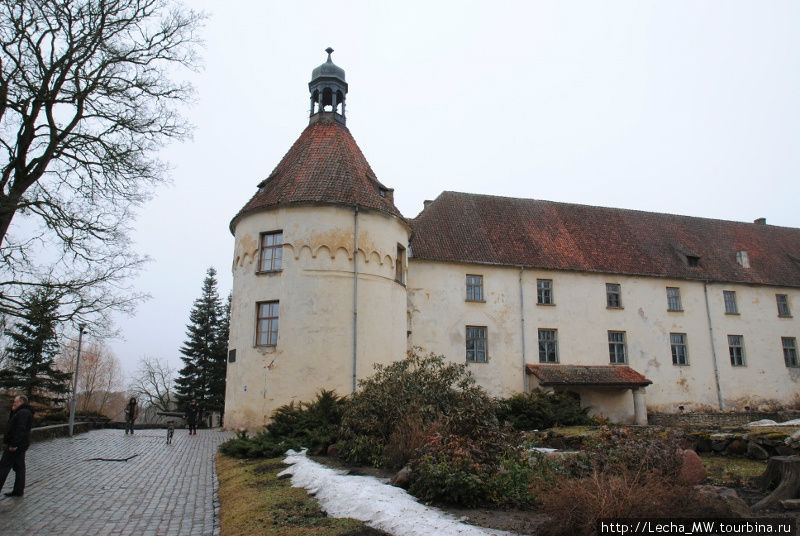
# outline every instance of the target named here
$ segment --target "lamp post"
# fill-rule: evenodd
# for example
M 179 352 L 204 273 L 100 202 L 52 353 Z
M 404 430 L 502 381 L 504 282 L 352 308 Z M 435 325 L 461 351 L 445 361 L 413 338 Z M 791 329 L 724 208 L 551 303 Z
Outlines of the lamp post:
M 72 396 L 69 419 L 69 429 L 68 427 L 69 436 L 72 437 L 73 435 L 74 420 L 76 407 L 77 390 L 77 382 L 81 350 L 82 340 L 82 335 L 87 324 L 79 324 L 79 333 L 77 353 L 74 373 L 73 378 L 73 387 Z

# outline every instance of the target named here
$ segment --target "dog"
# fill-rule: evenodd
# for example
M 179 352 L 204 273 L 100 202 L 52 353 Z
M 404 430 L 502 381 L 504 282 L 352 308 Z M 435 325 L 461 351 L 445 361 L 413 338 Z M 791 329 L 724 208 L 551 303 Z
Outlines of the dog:
M 171 444 L 172 439 L 174 435 L 174 422 L 170 421 L 168 424 L 167 433 L 167 438 L 166 440 L 167 444 Z

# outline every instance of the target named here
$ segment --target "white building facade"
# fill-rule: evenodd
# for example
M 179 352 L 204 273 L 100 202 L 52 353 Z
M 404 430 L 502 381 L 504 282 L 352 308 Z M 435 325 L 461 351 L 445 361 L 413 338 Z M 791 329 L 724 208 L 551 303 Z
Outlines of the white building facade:
M 393 192 L 378 181 L 345 125 L 345 72 L 333 63 L 329 60 L 312 72 L 310 125 L 231 223 L 235 244 L 225 419 L 227 427 L 259 428 L 279 405 L 312 399 L 321 388 L 348 394 L 380 364 L 402 359 L 413 346 L 466 363 L 480 385 L 497 397 L 537 388 L 574 391 L 593 412 L 619 422 L 646 422 L 647 411 L 739 411 L 797 406 L 800 378 L 797 343 L 800 321 L 794 315 L 800 305 L 800 230 L 770 226 L 763 220 L 743 223 L 444 191 L 414 219 L 405 219 L 392 202 Z

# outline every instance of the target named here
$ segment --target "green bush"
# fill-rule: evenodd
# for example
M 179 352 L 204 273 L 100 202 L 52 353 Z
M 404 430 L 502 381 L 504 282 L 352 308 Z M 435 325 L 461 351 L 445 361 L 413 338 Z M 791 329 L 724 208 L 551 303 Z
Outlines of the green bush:
M 387 448 L 401 423 L 414 421 L 413 429 L 429 430 L 433 425 L 450 433 L 472 437 L 481 434 L 482 430 L 496 428 L 497 420 L 494 411 L 494 403 L 485 391 L 478 386 L 465 365 L 447 362 L 443 356 L 431 354 L 421 355 L 416 348 L 405 359 L 385 366 L 377 365 L 375 375 L 359 382 L 359 390 L 351 396 L 343 414 L 340 440 L 336 445 L 343 458 L 354 463 L 400 466 L 414 456 L 410 449 Z
M 299 450 L 306 447 L 311 454 L 324 454 L 330 445 L 336 441 L 338 427 L 340 423 L 344 399 L 331 391 L 322 390 L 312 402 L 291 403 L 280 407 L 273 412 L 271 422 L 251 438 L 234 438 L 220 445 L 220 452 L 233 457 L 274 457 L 283 455 L 288 449 Z
M 453 434 L 433 436 L 420 450 L 419 456 L 411 463 L 412 468 L 409 491 L 423 501 L 470 507 L 484 506 L 505 508 L 530 506 L 534 501 L 531 483 L 537 478 L 542 454 L 527 452 L 519 446 L 521 437 L 515 432 L 505 432 L 498 429 L 488 433 L 480 439 L 472 439 Z
M 560 426 L 591 425 L 598 424 L 595 419 L 587 415 L 588 408 L 581 408 L 579 400 L 569 393 L 547 393 L 539 389 L 526 393 L 516 394 L 508 398 L 499 400 L 497 404 L 497 416 L 500 422 L 508 424 L 519 430 L 527 431 L 532 430 L 538 430 Z

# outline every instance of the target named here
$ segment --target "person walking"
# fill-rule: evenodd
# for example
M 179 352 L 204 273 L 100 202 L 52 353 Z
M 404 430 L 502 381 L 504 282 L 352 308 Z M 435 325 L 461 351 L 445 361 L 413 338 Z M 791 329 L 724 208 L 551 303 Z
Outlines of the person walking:
M 197 421 L 199 417 L 199 409 L 197 405 L 197 401 L 193 398 L 187 408 L 186 415 L 187 425 L 189 429 L 189 435 L 197 435 Z
M 4 494 L 9 497 L 22 497 L 24 493 L 25 481 L 25 454 L 29 445 L 30 432 L 33 421 L 33 412 L 28 403 L 27 397 L 23 395 L 15 397 L 7 424 L 4 439 L 5 447 L 0 462 L 0 491 L 11 469 L 15 471 L 15 479 L 12 491 Z
M 134 433 L 134 423 L 138 416 L 139 409 L 138 408 L 137 400 L 135 397 L 131 397 L 128 403 L 125 408 L 125 432 L 126 436 L 130 431 L 130 435 Z

